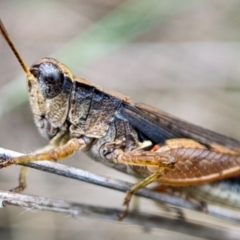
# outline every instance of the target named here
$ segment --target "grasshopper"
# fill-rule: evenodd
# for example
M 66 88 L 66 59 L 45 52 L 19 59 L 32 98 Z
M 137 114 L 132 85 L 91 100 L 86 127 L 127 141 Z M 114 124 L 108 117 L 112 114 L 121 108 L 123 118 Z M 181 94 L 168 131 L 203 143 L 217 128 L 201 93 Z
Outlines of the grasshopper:
M 158 182 L 164 185 L 180 187 L 204 184 L 240 175 L 240 142 L 236 140 L 181 120 L 153 107 L 137 102 L 122 94 L 111 90 L 106 90 L 79 77 L 74 76 L 65 65 L 52 58 L 45 57 L 34 63 L 30 68 L 26 65 L 9 36 L 2 22 L 0 22 L 0 30 L 26 75 L 30 104 L 35 124 L 42 135 L 50 140 L 50 149 L 40 153 L 30 154 L 0 161 L 0 169 L 12 165 L 44 160 L 57 161 L 63 160 L 73 154 L 78 150 L 82 150 L 92 158 L 118 170 L 143 179 L 128 191 L 124 200 L 125 210 L 119 218 L 123 219 L 127 214 L 130 201 L 135 192 L 154 182 Z M 21 169 L 19 186 L 12 190 L 16 192 L 22 192 L 26 186 L 26 168 Z

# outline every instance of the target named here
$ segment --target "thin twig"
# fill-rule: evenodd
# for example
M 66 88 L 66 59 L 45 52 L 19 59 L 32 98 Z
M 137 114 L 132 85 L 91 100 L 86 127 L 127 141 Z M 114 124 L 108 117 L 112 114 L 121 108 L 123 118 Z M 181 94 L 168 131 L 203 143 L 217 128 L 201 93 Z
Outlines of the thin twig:
M 34 162 L 28 163 L 23 165 L 28 167 L 55 174 L 69 178 L 78 180 L 101 186 L 123 192 L 125 192 L 134 185 L 125 181 L 117 180 L 112 178 L 108 178 L 101 176 L 79 169 L 54 162 L 44 161 L 42 162 Z M 138 191 L 136 195 L 155 200 L 161 203 L 168 204 L 178 207 L 199 211 L 193 203 L 184 199 L 153 191 L 145 188 Z M 240 222 L 240 212 L 221 206 L 213 205 L 208 204 L 207 209 L 209 215 L 216 216 L 220 218 L 230 219 L 231 220 Z M 15 157 L 23 155 L 23 154 L 6 149 L 0 148 L 0 159 L 3 159 Z
M 35 209 L 43 211 L 48 211 L 61 213 L 73 216 L 74 217 L 88 217 L 105 219 L 106 220 L 117 221 L 117 216 L 121 213 L 120 209 L 100 207 L 101 206 L 94 206 L 61 200 L 30 195 L 26 195 L 0 191 L 0 198 L 2 201 L 2 206 L 11 205 L 20 206 L 26 208 Z M 208 239 L 227 239 L 230 235 L 232 239 L 239 239 L 240 234 L 231 230 L 217 227 L 213 225 L 209 226 L 199 223 L 190 222 L 183 220 L 162 216 L 158 216 L 150 214 L 135 212 L 130 212 L 127 218 L 125 218 L 123 222 L 142 226 L 146 229 L 152 228 L 165 229 L 177 232 L 186 233 L 189 235 L 196 236 Z

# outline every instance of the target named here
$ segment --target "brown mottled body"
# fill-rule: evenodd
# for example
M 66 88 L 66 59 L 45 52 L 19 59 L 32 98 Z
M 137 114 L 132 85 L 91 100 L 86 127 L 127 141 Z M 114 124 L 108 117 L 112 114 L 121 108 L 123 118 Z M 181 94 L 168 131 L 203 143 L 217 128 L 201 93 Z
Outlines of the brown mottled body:
M 12 165 L 34 161 L 50 160 L 55 161 L 62 160 L 80 149 L 84 151 L 94 159 L 119 170 L 143 178 L 143 180 L 130 189 L 125 199 L 126 210 L 120 218 L 125 217 L 131 197 L 138 190 L 153 182 L 157 181 L 170 186 L 182 186 L 197 185 L 240 175 L 240 142 L 222 135 L 186 122 L 150 106 L 132 100 L 120 93 L 110 90 L 103 89 L 81 78 L 74 77 L 66 66 L 51 58 L 44 58 L 33 64 L 29 69 L 25 64 L 14 46 L 0 20 L 0 30 L 14 53 L 26 74 L 30 103 L 36 125 L 42 135 L 51 141 L 52 149 L 41 153 L 23 156 L 7 160 L 0 163 L 0 168 Z M 26 186 L 25 182 L 20 181 L 20 186 L 14 190 L 21 191 Z M 22 179 L 26 178 L 23 170 Z

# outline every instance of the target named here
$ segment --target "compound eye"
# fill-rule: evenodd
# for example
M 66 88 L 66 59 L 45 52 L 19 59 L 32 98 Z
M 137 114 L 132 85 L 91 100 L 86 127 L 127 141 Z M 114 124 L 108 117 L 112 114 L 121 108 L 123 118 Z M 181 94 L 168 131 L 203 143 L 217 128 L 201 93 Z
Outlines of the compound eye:
M 30 72 L 37 78 L 40 90 L 42 94 L 45 98 L 50 99 L 58 95 L 61 91 L 63 86 L 64 80 L 64 76 L 60 69 L 54 64 L 50 62 L 44 62 L 43 64 L 37 65 L 31 67 Z

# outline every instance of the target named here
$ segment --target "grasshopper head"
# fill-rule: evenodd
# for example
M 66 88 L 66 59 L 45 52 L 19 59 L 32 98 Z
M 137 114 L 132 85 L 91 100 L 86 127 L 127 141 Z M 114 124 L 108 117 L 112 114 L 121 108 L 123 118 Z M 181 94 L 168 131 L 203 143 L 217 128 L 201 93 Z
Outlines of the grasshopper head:
M 12 41 L 7 32 L 1 20 L 0 21 L 0 31 L 26 74 L 31 108 L 34 116 L 34 120 L 42 135 L 47 137 L 51 139 L 60 131 L 66 131 L 67 120 L 67 116 L 69 108 L 69 100 L 73 82 L 73 77 L 71 73 L 68 68 L 54 59 L 50 58 L 44 58 L 37 62 L 32 65 L 29 69 L 23 60 Z
M 60 63 L 56 60 L 51 58 L 43 58 L 32 65 L 29 70 L 30 74 L 27 74 L 27 79 L 29 95 L 30 103 L 32 111 L 34 116 L 34 120 L 42 135 L 47 137 L 51 139 L 60 131 L 66 128 L 66 121 L 69 108 L 69 99 L 71 91 L 73 81 L 73 77 L 71 73 L 66 66 Z

